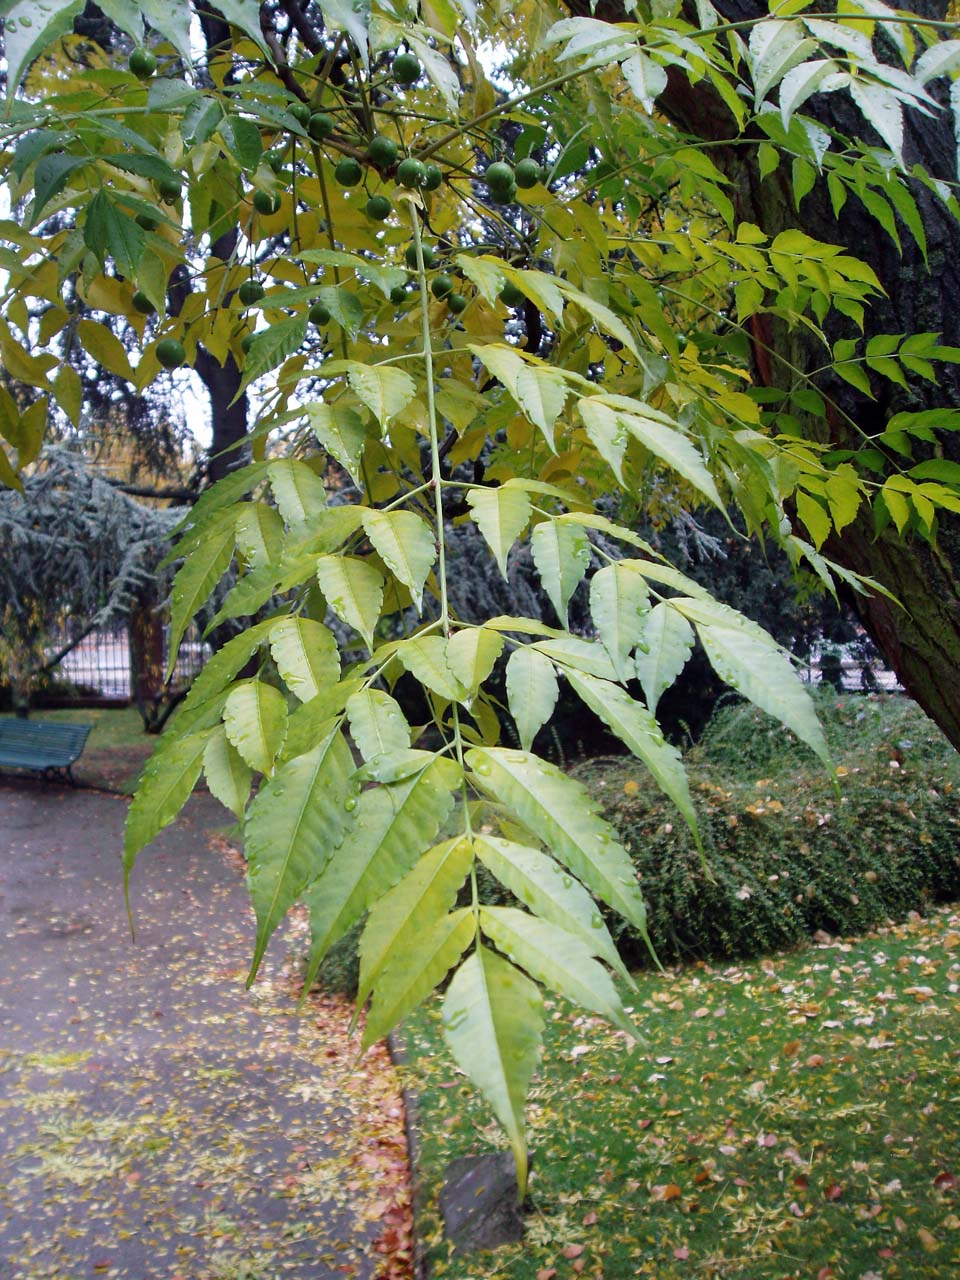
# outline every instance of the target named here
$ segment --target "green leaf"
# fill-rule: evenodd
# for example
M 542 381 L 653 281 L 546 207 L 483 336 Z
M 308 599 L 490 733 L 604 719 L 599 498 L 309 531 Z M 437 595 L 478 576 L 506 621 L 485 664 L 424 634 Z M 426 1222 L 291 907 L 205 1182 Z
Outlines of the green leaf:
M 255 488 L 265 475 L 270 463 L 258 460 L 230 472 L 210 487 L 204 490 L 187 514 L 173 530 L 171 535 L 186 538 L 191 530 L 196 530 L 209 516 L 227 506 L 231 506 Z M 176 547 L 164 563 L 176 558 Z
M 417 391 L 417 384 L 407 373 L 391 366 L 369 365 L 354 361 L 345 361 L 350 384 L 359 398 L 373 413 L 379 423 L 384 426 L 412 400 Z
M 306 464 L 293 458 L 285 458 L 269 464 L 268 475 L 274 496 L 287 527 L 292 528 L 308 520 L 326 507 L 326 493 L 322 479 Z
M 528 830 L 536 832 L 552 852 L 591 891 L 626 918 L 646 937 L 646 911 L 630 857 L 617 841 L 612 827 L 596 813 L 596 808 L 583 787 L 555 767 L 533 755 L 500 748 L 472 748 L 465 757 L 472 772 L 470 781 L 480 790 L 493 796 L 518 818 Z
M 654 416 L 655 410 L 644 414 L 636 412 L 622 412 L 618 416 L 622 426 L 647 449 L 685 479 L 719 509 L 723 511 L 723 504 L 714 481 L 699 452 L 689 439 L 672 426 Z
M 307 618 L 289 617 L 275 623 L 270 632 L 271 654 L 281 677 L 289 690 L 302 702 L 307 702 L 338 681 L 340 676 L 340 658 L 336 640 L 332 632 L 323 624 Z
M 600 678 L 615 681 L 620 677 L 606 649 L 601 643 L 585 640 L 578 636 L 562 635 L 558 637 L 536 642 L 533 646 L 535 650 L 542 653 L 565 669 L 571 667 L 576 670 L 586 672 Z
M 626 1013 L 609 975 L 592 957 L 591 949 L 577 936 L 554 924 L 515 908 L 481 906 L 480 911 L 480 928 L 500 951 L 537 981 L 573 1003 L 600 1015 L 635 1039 L 639 1039 L 636 1029 Z
M 40 215 L 47 203 L 62 191 L 67 185 L 74 173 L 93 162 L 90 156 L 74 156 L 67 154 L 55 153 L 42 157 L 37 163 L 34 175 L 34 200 L 32 212 L 32 224 L 40 221 Z
M 703 848 L 686 772 L 679 751 L 665 740 L 661 729 L 651 712 L 618 685 L 570 670 L 567 677 L 572 687 L 584 702 L 620 739 L 636 757 L 643 761 L 659 787 L 675 804 L 689 827 L 702 857 Z
M 384 580 L 379 571 L 366 560 L 354 557 L 329 555 L 319 557 L 316 566 L 316 575 L 321 590 L 330 608 L 341 621 L 354 628 L 362 637 L 371 651 L 374 645 L 374 631 L 383 605 Z
M 236 685 L 229 694 L 224 705 L 224 724 L 227 737 L 249 766 L 260 773 L 269 774 L 285 737 L 287 724 L 287 706 L 283 695 L 275 688 L 258 679 L 253 679 Z
M 239 28 L 263 53 L 268 63 L 274 66 L 274 56 L 263 36 L 260 23 L 261 6 L 258 0 L 218 0 L 217 9 L 229 23 Z
M 405 951 L 414 947 L 419 936 L 443 918 L 454 904 L 459 890 L 473 863 L 473 849 L 469 840 L 459 836 L 443 842 L 422 855 L 412 870 L 372 907 L 360 942 L 360 971 L 356 1005 L 361 1007 L 377 983 L 382 972 L 400 959 Z
M 244 360 L 241 384 L 235 399 L 239 397 L 251 382 L 274 369 L 290 356 L 299 350 L 305 341 L 308 321 L 308 316 L 304 313 L 275 323 L 255 334 Z
M 479 836 L 474 841 L 477 856 L 502 885 L 534 913 L 582 939 L 592 954 L 602 959 L 631 986 L 635 985 L 592 898 L 578 881 L 570 875 L 550 856 L 537 849 L 493 836 Z
M 540 429 L 550 450 L 556 454 L 554 439 L 556 418 L 562 413 L 568 394 L 568 389 L 561 375 L 547 368 L 526 364 L 518 372 L 515 385 L 516 398 L 525 415 Z
M 617 562 L 599 569 L 590 580 L 590 606 L 592 620 L 621 680 L 625 681 L 633 677 L 634 673 L 628 660 L 629 653 L 643 638 L 646 621 L 650 611 L 649 589 L 643 576 Z
M 208 733 L 204 731 L 178 738 L 162 752 L 156 752 L 146 764 L 126 817 L 123 861 L 126 892 L 130 873 L 137 855 L 161 830 L 175 819 L 189 798 L 201 771 Z
M 538 731 L 551 719 L 559 694 L 556 672 L 551 661 L 531 647 L 514 649 L 506 665 L 506 686 L 510 711 L 514 719 L 523 750 L 529 751 Z
M 363 1053 L 374 1043 L 385 1036 L 423 1002 L 457 962 L 475 938 L 476 929 L 473 910 L 464 908 L 437 921 L 428 929 L 411 940 L 403 952 L 392 957 L 390 966 L 379 979 L 366 1020 L 361 1047 Z
M 433 843 L 453 804 L 451 790 L 459 780 L 459 770 L 448 760 L 436 758 L 430 766 L 404 781 L 363 791 L 357 799 L 353 825 L 322 874 L 309 885 L 303 897 L 310 910 L 311 946 L 303 989 L 308 991 L 328 950 L 381 895 L 399 881 Z
M 75 18 L 81 14 L 85 6 L 85 0 L 70 0 L 66 3 L 61 0 L 17 0 L 4 6 L 4 50 L 7 64 L 6 89 L 8 103 L 16 95 L 22 77 L 36 58 L 62 36 L 70 32 Z
M 446 654 L 447 664 L 454 675 L 470 696 L 474 695 L 491 673 L 502 651 L 504 642 L 500 634 L 481 627 L 466 627 L 454 633 L 448 640 Z
M 192 53 L 190 41 L 190 27 L 192 16 L 191 7 L 178 4 L 170 4 L 168 0 L 139 0 L 143 16 L 148 24 L 170 41 L 188 67 L 192 65 Z
M 668 603 L 662 602 L 651 610 L 644 625 L 642 638 L 638 642 L 635 656 L 637 676 L 644 690 L 649 710 L 654 713 L 662 693 L 671 686 L 686 664 L 693 646 L 694 636 L 688 621 Z
M 494 554 L 503 577 L 507 579 L 507 557 L 510 549 L 529 523 L 532 507 L 526 494 L 519 489 L 491 488 L 474 487 L 467 490 L 466 499 L 471 509 L 471 516 Z
M 233 556 L 235 536 L 235 513 L 228 509 L 217 512 L 204 526 L 204 536 L 189 552 L 183 564 L 174 577 L 171 595 L 171 614 L 168 664 L 164 679 L 169 680 L 175 666 L 182 637 L 191 619 L 209 597 L 229 566 Z
M 253 121 L 240 116 L 232 115 L 222 120 L 219 127 L 220 135 L 242 169 L 252 173 L 257 168 L 263 151 L 263 145 L 260 129 Z
M 367 439 L 367 433 L 362 419 L 356 411 L 346 406 L 316 402 L 305 407 L 311 429 L 320 444 L 350 475 L 356 484 L 360 484 L 362 455 Z
M 583 397 L 578 401 L 577 408 L 588 437 L 600 455 L 608 464 L 621 485 L 625 484 L 622 469 L 629 437 L 616 411 L 611 408 L 596 397 Z
M 370 0 L 326 0 L 323 12 L 325 32 L 341 31 L 348 36 L 355 47 L 365 67 L 369 66 L 369 28 L 371 17 L 371 9 Z
M 203 755 L 203 768 L 210 793 L 238 818 L 242 818 L 250 792 L 252 771 L 227 738 L 223 726 L 219 725 L 209 737 Z
M 185 700 L 173 723 L 175 728 L 179 727 L 181 718 L 192 713 L 225 688 L 244 666 L 260 645 L 265 644 L 276 619 L 268 619 L 257 624 L 226 642 L 203 666 L 193 682 Z
M 538 987 L 512 965 L 487 948 L 481 947 L 459 967 L 448 987 L 443 1008 L 443 1034 L 457 1065 L 483 1094 L 507 1132 L 516 1163 L 519 1199 L 525 1197 L 528 1163 L 524 1122 L 524 1105 L 530 1082 L 539 1062 L 544 1022 L 542 999 Z
M 580 527 L 548 518 L 535 527 L 531 539 L 531 552 L 544 588 L 553 604 L 562 625 L 566 628 L 568 623 L 567 609 L 571 597 L 587 571 L 590 559 L 590 546 L 588 538 Z
M 457 702 L 464 698 L 467 692 L 454 675 L 447 661 L 447 641 L 443 636 L 427 635 L 402 642 L 396 649 L 396 655 L 406 670 L 425 686 L 440 696 L 452 702 Z
M 833 767 L 828 748 L 810 696 L 785 652 L 765 631 L 733 610 L 717 602 L 679 598 L 671 604 L 693 622 L 708 658 L 717 674 L 750 701 L 791 729 L 822 761 L 831 772 Z
M 363 528 L 374 548 L 399 581 L 409 588 L 418 610 L 422 607 L 423 585 L 437 557 L 435 534 L 422 518 L 410 511 L 381 511 L 367 509 L 363 515 Z
M 636 359 L 640 358 L 634 337 L 625 324 L 607 307 L 569 284 L 564 280 L 557 278 L 557 286 L 565 296 L 588 314 L 596 325 L 625 346 Z
M 250 567 L 262 567 L 279 561 L 283 550 L 284 542 L 284 528 L 282 519 L 276 509 L 264 502 L 249 502 L 240 505 L 236 517 L 236 546 Z
M 410 746 L 411 734 L 409 725 L 399 704 L 388 694 L 380 690 L 368 688 L 353 694 L 345 704 L 352 738 L 363 759 L 368 762 L 395 752 L 406 751 Z
M 352 677 L 326 689 L 308 702 L 296 707 L 288 716 L 287 733 L 277 762 L 283 763 L 312 750 L 326 735 L 329 730 L 329 722 L 341 713 L 350 697 L 363 686 L 363 677 Z
M 248 868 L 248 884 L 258 923 L 256 946 L 247 985 L 253 981 L 271 934 L 306 887 L 320 875 L 351 826 L 350 781 L 353 770 L 353 757 L 338 727 L 329 725 L 326 737 L 310 751 L 287 761 L 261 788 L 251 804 L 244 829 L 244 850 Z

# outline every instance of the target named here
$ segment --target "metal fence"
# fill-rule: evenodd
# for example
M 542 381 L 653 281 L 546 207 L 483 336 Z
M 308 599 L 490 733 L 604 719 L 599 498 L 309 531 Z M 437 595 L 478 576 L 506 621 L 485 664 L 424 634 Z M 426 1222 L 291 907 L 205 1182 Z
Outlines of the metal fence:
M 82 638 L 49 673 L 59 686 L 58 696 L 79 701 L 90 698 L 121 703 L 130 703 L 133 691 L 132 652 L 129 629 L 125 624 L 109 628 L 95 630 Z M 188 629 L 181 644 L 171 684 L 174 689 L 188 687 L 211 654 L 210 646 L 202 642 L 200 630 L 192 624 Z M 74 638 L 66 628 L 60 635 L 51 638 L 47 653 L 54 656 Z M 169 629 L 163 626 L 163 662 L 165 666 L 169 653 Z

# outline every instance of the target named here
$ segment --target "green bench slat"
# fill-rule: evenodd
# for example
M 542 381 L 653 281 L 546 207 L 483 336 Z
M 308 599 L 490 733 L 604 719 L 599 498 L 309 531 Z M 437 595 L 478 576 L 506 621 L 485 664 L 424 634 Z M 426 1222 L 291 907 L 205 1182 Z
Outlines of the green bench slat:
M 15 720 L 0 720 L 0 765 L 33 769 L 69 768 L 80 756 L 92 726 L 81 724 L 61 724 L 44 721 Z

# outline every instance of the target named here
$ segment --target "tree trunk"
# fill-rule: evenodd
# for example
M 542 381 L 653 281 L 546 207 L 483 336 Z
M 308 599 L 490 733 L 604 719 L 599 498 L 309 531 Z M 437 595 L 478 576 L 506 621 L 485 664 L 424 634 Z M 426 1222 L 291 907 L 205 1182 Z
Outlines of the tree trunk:
M 731 180 L 737 220 L 755 223 L 771 238 L 787 228 L 799 228 L 819 240 L 841 244 L 874 269 L 886 292 L 867 311 L 863 335 L 938 332 L 945 345 L 960 346 L 960 226 L 938 198 L 917 182 L 910 183 L 927 235 L 928 264 L 907 228 L 898 220 L 902 252 L 853 194 L 835 218 L 825 182 L 820 180 L 795 211 L 786 163 L 761 181 L 755 151 L 713 147 L 709 155 Z M 844 567 L 877 580 L 897 599 L 898 605 L 880 595 L 857 596 L 854 603 L 867 630 L 905 688 L 960 749 L 960 519 L 945 512 L 939 515 L 936 545 L 888 529 L 877 536 L 872 510 L 864 508 L 854 523 L 829 540 L 823 550 Z M 871 374 L 873 400 L 834 375 L 818 383 L 841 412 L 802 423 L 811 438 L 839 449 L 861 449 L 866 435 L 876 435 L 896 412 L 960 405 L 960 365 L 939 365 L 937 385 L 912 377 L 908 393 Z M 760 315 L 753 326 L 756 381 L 788 388 L 793 379 L 788 366 L 810 371 L 824 364 L 824 350 L 806 330 L 791 330 Z M 657 106 L 682 130 L 712 143 L 736 136 L 737 129 L 725 106 L 704 80 L 694 86 L 673 69 Z M 932 118 L 907 111 L 904 157 L 908 169 L 919 162 L 933 178 L 952 182 L 956 173 L 956 142 L 951 112 L 946 107 Z M 841 133 L 881 144 L 847 95 L 839 93 L 809 98 L 802 112 Z M 718 6 L 725 20 L 737 22 L 767 15 L 767 7 L 748 0 L 720 0 Z M 943 432 L 925 454 L 960 462 L 960 441 L 955 433 Z M 924 17 L 943 21 L 948 7 L 944 0 L 914 0 L 905 7 Z M 825 325 L 830 341 L 859 335 L 850 321 L 833 314 Z M 630 19 L 617 0 L 602 0 L 594 15 L 614 23 Z M 589 0 L 565 0 L 571 13 L 590 14 Z

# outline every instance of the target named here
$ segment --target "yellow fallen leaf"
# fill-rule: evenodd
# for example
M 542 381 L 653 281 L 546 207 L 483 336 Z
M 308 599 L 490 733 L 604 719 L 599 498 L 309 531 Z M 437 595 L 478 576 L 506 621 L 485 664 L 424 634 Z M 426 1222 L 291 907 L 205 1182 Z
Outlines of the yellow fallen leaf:
M 918 1237 L 924 1249 L 928 1252 L 935 1252 L 939 1249 L 940 1245 L 937 1240 L 927 1228 L 920 1228 L 918 1231 Z

